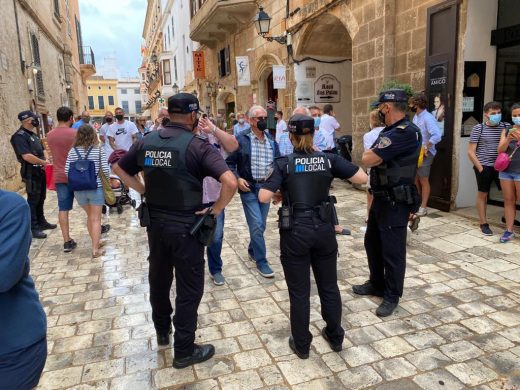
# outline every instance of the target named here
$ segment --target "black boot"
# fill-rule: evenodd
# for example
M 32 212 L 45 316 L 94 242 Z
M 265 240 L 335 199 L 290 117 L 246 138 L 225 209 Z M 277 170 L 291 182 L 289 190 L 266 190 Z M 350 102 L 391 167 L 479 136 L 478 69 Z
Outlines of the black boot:
M 374 287 L 374 285 L 369 281 L 368 281 L 361 285 L 354 285 L 352 288 L 353 292 L 358 295 L 368 295 L 380 297 L 383 297 L 383 291 L 380 290 Z
M 170 344 L 170 336 L 172 332 L 172 331 L 171 327 L 168 332 L 157 332 L 157 344 L 160 346 L 165 346 Z
M 301 359 L 308 359 L 309 355 L 309 353 L 303 353 L 297 350 L 293 337 L 294 336 L 290 336 L 289 339 L 289 346 L 292 351 Z
M 391 315 L 394 311 L 397 308 L 398 304 L 397 302 L 392 302 L 385 300 L 383 300 L 383 301 L 380 305 L 376 310 L 376 315 L 380 317 L 386 317 Z
M 57 225 L 56 224 L 52 224 L 45 220 L 41 223 L 39 223 L 39 226 L 41 230 L 45 230 L 56 229 L 57 227 Z
M 340 352 L 342 349 L 342 344 L 333 344 L 330 339 L 326 333 L 326 327 L 324 327 L 321 332 L 322 337 L 326 340 L 332 350 L 336 352 Z
M 210 344 L 203 345 L 199 345 L 195 344 L 194 346 L 194 350 L 191 356 L 186 357 L 182 358 L 174 358 L 172 366 L 178 369 L 184 368 L 197 363 L 204 362 L 214 356 L 215 350 L 214 346 Z

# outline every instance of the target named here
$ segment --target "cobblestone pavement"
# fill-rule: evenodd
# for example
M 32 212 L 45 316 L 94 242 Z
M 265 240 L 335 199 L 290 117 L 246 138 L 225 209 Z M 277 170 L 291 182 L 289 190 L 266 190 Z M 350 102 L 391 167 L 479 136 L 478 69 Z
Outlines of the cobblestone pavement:
M 72 254 L 63 254 L 61 234 L 57 228 L 44 242 L 36 240 L 31 251 L 32 273 L 48 316 L 49 356 L 39 389 L 144 389 L 167 388 L 200 389 L 400 389 L 512 389 L 520 385 L 520 242 L 500 244 L 497 236 L 482 237 L 475 223 L 453 214 L 436 212 L 423 219 L 418 234 L 414 235 L 409 246 L 405 293 L 396 315 L 381 320 L 373 313 L 380 300 L 353 296 L 350 285 L 367 280 L 367 268 L 361 228 L 365 214 L 365 194 L 337 180 L 333 191 L 338 196 L 340 221 L 355 230 L 355 237 L 339 237 L 339 284 L 343 301 L 343 322 L 347 335 L 341 353 L 332 352 L 319 333 L 324 324 L 320 317 L 320 303 L 314 286 L 311 293 L 311 330 L 314 336 L 309 360 L 300 360 L 289 350 L 289 301 L 280 261 L 275 208 L 270 211 L 267 232 L 268 256 L 276 273 L 274 281 L 262 278 L 247 257 L 248 232 L 238 196 L 227 209 L 223 255 L 226 286 L 216 287 L 207 276 L 204 296 L 199 311 L 197 342 L 212 342 L 216 348 L 216 356 L 209 361 L 183 370 L 172 369 L 172 348 L 157 348 L 148 298 L 146 237 L 132 210 L 127 208 L 122 215 L 112 214 L 109 219 L 112 229 L 108 235 L 107 255 L 99 259 L 91 259 L 84 214 L 77 208 L 71 215 L 72 235 L 80 245 Z M 47 210 L 50 221 L 56 220 L 56 198 L 50 193 Z

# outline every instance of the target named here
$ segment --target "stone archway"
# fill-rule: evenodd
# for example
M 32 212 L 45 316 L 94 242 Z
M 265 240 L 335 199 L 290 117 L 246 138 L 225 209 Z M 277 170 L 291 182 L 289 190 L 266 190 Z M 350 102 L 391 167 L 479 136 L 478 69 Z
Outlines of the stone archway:
M 256 94 L 256 99 L 255 103 L 265 106 L 268 99 L 273 97 L 273 92 L 268 84 L 271 76 L 272 79 L 272 65 L 282 65 L 281 59 L 277 56 L 273 54 L 265 54 L 257 61 L 253 77 L 257 82 L 253 84 L 253 93 Z M 277 93 L 277 107 L 284 107 L 283 93 Z
M 332 11 L 324 13 L 307 25 L 295 43 L 295 60 L 294 70 L 296 86 L 296 105 L 316 105 L 322 107 L 329 103 L 333 105 L 336 116 L 341 126 L 341 134 L 352 134 L 353 124 L 352 89 L 352 44 L 351 33 L 357 33 L 357 23 L 353 23 L 348 27 L 338 15 L 350 12 L 341 9 L 346 7 L 338 7 Z M 323 95 L 324 87 L 320 87 L 326 82 L 327 89 L 332 84 L 334 88 L 335 95 Z

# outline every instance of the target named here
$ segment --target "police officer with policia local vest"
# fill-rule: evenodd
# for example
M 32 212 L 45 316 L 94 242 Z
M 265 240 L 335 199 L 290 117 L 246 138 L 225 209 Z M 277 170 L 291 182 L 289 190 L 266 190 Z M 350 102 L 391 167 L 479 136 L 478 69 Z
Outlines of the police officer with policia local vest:
M 37 115 L 30 111 L 23 111 L 18 114 L 18 118 L 21 122 L 21 126 L 11 138 L 10 142 L 14 149 L 17 159 L 21 164 L 21 177 L 26 186 L 27 200 L 30 207 L 31 215 L 31 229 L 33 238 L 42 239 L 48 237 L 42 230 L 55 229 L 58 225 L 47 222 L 44 215 L 44 202 L 46 198 L 46 177 L 44 167 L 49 163 L 45 158 L 44 151 L 41 140 L 37 133 L 39 125 L 39 119 Z
M 374 198 L 370 209 L 365 237 L 365 244 L 370 272 L 370 278 L 365 284 L 352 286 L 355 294 L 362 295 L 370 295 L 383 297 L 383 301 L 377 309 L 376 314 L 381 317 L 389 316 L 395 310 L 402 295 L 405 273 L 407 224 L 411 215 L 417 211 L 420 204 L 420 198 L 414 183 L 422 143 L 421 130 L 408 120 L 405 115 L 407 108 L 407 96 L 403 90 L 388 90 L 381 93 L 374 105 L 378 110 L 380 118 L 386 125 L 370 149 L 363 153 L 362 162 L 365 166 L 370 167 L 370 191 Z
M 320 298 L 323 318 L 327 325 L 322 330 L 322 335 L 334 351 L 341 352 L 344 335 L 344 331 L 341 325 L 342 304 L 337 281 L 337 244 L 333 216 L 333 205 L 329 198 L 329 189 L 333 178 L 348 179 L 354 183 L 362 184 L 367 182 L 367 176 L 364 171 L 338 155 L 314 151 L 313 145 L 314 121 L 312 117 L 300 114 L 291 116 L 288 126 L 289 137 L 294 147 L 294 153 L 276 159 L 273 172 L 259 191 L 259 200 L 267 204 L 280 188 L 282 193 L 282 207 L 278 210 L 279 219 L 281 260 L 290 297 L 290 317 L 292 334 L 289 340 L 289 346 L 300 359 L 308 358 L 312 336 L 309 331 L 310 311 L 310 268 L 312 267 Z
M 193 94 L 181 93 L 168 98 L 169 122 L 161 129 L 150 133 L 132 147 L 114 168 L 115 173 L 128 185 L 146 197 L 139 211 L 141 225 L 146 226 L 150 251 L 149 264 L 150 301 L 152 308 L 152 318 L 157 334 L 158 345 L 168 345 L 171 331 L 171 316 L 173 312 L 169 296 L 175 269 L 176 289 L 175 312 L 173 323 L 175 328 L 173 368 L 183 368 L 207 360 L 213 356 L 215 351 L 213 345 L 194 345 L 197 322 L 197 310 L 203 294 L 204 280 L 204 245 L 209 245 L 214 217 L 220 213 L 233 197 L 237 188 L 237 181 L 218 151 L 206 140 L 192 134 L 198 123 L 199 107 L 198 99 Z M 203 210 L 203 179 L 208 176 L 220 181 L 222 185 L 220 196 L 211 208 Z M 134 175 L 143 170 L 145 186 Z

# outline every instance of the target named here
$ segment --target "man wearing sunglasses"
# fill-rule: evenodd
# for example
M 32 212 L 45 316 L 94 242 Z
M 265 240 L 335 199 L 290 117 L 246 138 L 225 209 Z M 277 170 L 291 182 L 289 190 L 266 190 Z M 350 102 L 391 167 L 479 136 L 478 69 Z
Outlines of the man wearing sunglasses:
M 250 239 L 248 250 L 249 259 L 255 262 L 260 275 L 267 278 L 273 278 L 274 274 L 267 260 L 264 234 L 269 207 L 269 203 L 261 203 L 258 198 L 258 192 L 272 171 L 274 159 L 279 156 L 278 146 L 272 139 L 267 131 L 267 112 L 262 106 L 253 106 L 249 111 L 248 115 L 251 128 L 243 131 L 236 136 L 239 146 L 238 150 L 229 155 L 226 161 L 238 180 L 239 191 L 249 229 Z

